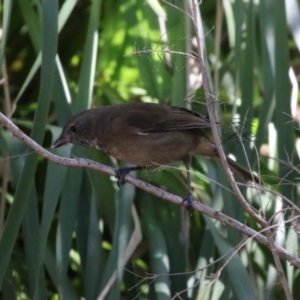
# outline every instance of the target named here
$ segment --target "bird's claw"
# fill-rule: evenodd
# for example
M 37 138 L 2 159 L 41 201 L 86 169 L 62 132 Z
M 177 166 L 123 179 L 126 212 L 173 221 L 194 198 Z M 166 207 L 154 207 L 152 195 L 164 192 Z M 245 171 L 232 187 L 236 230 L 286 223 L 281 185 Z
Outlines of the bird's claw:
M 182 205 L 185 206 L 190 216 L 192 215 L 193 211 L 193 197 L 191 192 L 187 192 L 189 193 L 184 197 L 183 198 Z
M 126 175 L 128 175 L 130 171 L 130 169 L 128 168 L 121 168 L 117 170 L 116 169 L 116 173 L 115 178 L 117 179 L 117 183 L 118 187 L 120 187 L 126 183 L 125 179 Z

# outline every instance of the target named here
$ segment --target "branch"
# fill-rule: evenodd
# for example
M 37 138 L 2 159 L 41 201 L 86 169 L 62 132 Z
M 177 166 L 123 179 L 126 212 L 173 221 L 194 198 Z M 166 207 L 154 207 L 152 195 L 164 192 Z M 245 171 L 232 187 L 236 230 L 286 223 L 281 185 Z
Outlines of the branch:
M 91 169 L 113 176 L 115 175 L 115 170 L 112 168 L 88 159 L 78 158 L 64 158 L 53 154 L 42 147 L 25 134 L 4 115 L 0 111 L 0 122 L 16 137 L 23 142 L 41 156 L 54 163 L 70 167 L 78 167 Z M 212 208 L 204 205 L 202 203 L 194 201 L 193 204 L 193 209 L 198 211 L 229 226 L 238 230 L 249 237 L 266 246 L 269 247 L 267 238 L 259 233 L 243 224 Z M 131 176 L 127 175 L 124 180 L 130 184 L 163 199 L 178 205 L 182 205 L 182 198 L 174 195 Z M 275 244 L 274 246 L 280 257 L 288 261 L 297 268 L 300 268 L 300 259 L 291 254 L 282 247 Z
M 201 73 L 202 71 L 203 82 L 203 86 L 207 107 L 208 112 L 215 144 L 218 151 L 219 156 L 227 177 L 235 195 L 245 210 L 249 213 L 252 218 L 260 224 L 262 223 L 267 226 L 267 222 L 260 217 L 251 207 L 242 194 L 236 182 L 227 162 L 226 156 L 223 150 L 222 144 L 218 132 L 217 123 L 215 119 L 214 110 L 214 102 L 212 98 L 211 94 L 209 90 L 209 85 L 206 70 L 204 66 L 203 52 L 202 41 L 199 26 L 200 22 L 198 8 L 198 0 L 193 0 L 192 3 L 193 20 L 194 24 L 198 48 L 198 62 Z

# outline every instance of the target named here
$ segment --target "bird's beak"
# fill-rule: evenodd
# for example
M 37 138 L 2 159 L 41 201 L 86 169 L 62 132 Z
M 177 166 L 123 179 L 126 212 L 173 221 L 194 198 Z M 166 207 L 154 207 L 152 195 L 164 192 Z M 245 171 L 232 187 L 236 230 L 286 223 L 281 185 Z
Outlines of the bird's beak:
M 51 148 L 53 149 L 58 148 L 68 143 L 69 143 L 69 141 L 66 137 L 62 136 L 61 136 L 52 144 Z

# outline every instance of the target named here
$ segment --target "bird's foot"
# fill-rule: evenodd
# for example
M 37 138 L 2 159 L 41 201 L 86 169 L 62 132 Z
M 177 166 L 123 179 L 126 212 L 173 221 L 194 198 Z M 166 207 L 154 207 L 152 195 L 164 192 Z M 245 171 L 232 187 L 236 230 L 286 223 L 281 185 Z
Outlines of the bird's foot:
M 119 187 L 125 184 L 126 183 L 125 179 L 126 175 L 128 175 L 131 170 L 131 168 L 126 167 L 124 168 L 119 168 L 116 172 L 115 178 L 117 179 L 117 183 L 118 187 Z
M 184 205 L 188 212 L 190 216 L 192 215 L 193 211 L 193 199 L 192 192 L 188 192 L 188 194 L 184 197 L 183 198 L 182 205 Z

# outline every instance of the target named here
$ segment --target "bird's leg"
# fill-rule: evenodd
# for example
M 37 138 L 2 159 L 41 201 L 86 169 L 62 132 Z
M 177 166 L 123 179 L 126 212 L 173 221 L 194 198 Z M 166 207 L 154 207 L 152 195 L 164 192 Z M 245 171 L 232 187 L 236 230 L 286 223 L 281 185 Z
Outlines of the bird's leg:
M 192 205 L 193 199 L 191 185 L 190 170 L 191 156 L 188 154 L 186 154 L 182 159 L 183 162 L 186 168 L 187 175 L 188 191 L 186 196 L 184 197 L 183 198 L 182 205 L 185 205 L 187 210 L 191 216 L 193 209 Z
M 125 180 L 126 175 L 128 175 L 130 171 L 139 170 L 140 170 L 143 168 L 139 166 L 135 167 L 129 167 L 119 168 L 116 172 L 115 178 L 117 179 L 117 183 L 118 187 L 119 187 L 125 184 L 126 183 Z

